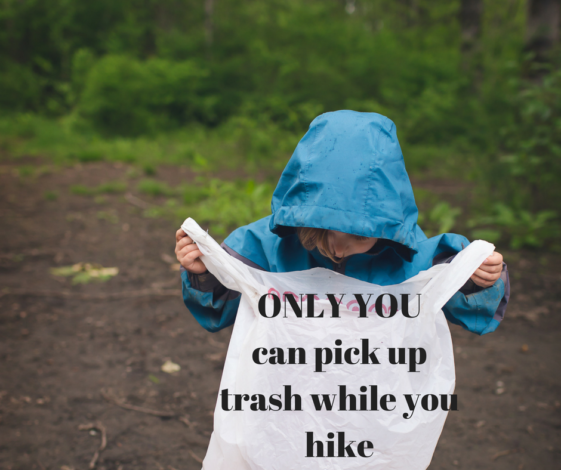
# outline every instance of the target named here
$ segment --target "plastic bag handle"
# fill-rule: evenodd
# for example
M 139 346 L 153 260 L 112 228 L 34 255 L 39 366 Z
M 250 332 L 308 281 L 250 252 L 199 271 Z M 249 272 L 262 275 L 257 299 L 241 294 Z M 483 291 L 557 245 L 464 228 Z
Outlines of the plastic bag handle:
M 211 273 L 227 288 L 238 291 L 242 290 L 252 298 L 259 298 L 263 293 L 267 293 L 267 289 L 259 284 L 257 280 L 251 271 L 253 269 L 229 254 L 205 231 L 200 227 L 194 219 L 188 218 L 183 223 L 181 227 L 187 235 L 191 237 L 198 246 L 203 255 L 200 259 Z
M 433 306 L 433 311 L 438 312 L 448 301 L 469 279 L 486 258 L 493 253 L 495 246 L 492 244 L 483 240 L 475 240 L 469 245 L 455 256 L 453 260 L 424 286 L 419 293 L 421 294 L 421 305 L 425 304 Z

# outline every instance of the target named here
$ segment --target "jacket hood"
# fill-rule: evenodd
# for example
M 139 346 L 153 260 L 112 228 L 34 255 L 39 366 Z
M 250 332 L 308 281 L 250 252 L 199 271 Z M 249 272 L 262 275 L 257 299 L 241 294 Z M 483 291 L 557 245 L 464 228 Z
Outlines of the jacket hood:
M 389 240 L 407 248 L 410 255 L 417 253 L 418 249 L 416 237 L 418 212 L 393 121 L 379 114 L 345 110 L 322 114 L 312 121 L 308 131 L 299 143 L 281 176 L 273 195 L 271 207 L 270 230 L 281 237 L 296 233 L 296 227 L 312 227 L 339 231 L 352 234 Z

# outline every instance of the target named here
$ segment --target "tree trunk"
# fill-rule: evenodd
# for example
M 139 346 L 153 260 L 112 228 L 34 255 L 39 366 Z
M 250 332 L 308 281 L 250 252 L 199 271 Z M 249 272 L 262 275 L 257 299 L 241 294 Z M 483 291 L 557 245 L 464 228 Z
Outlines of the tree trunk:
M 214 0 L 204 0 L 205 14 L 205 34 L 207 46 L 210 54 L 210 49 L 213 43 L 213 37 L 214 33 L 213 29 L 214 27 L 213 22 Z
M 461 0 L 458 15 L 461 31 L 461 65 L 465 74 L 471 78 L 471 87 L 473 91 L 478 90 L 483 76 L 483 68 L 481 60 L 481 48 L 480 44 L 483 7 L 483 0 Z
M 481 35 L 481 21 L 483 10 L 483 0 L 461 0 L 459 12 L 459 19 L 461 30 L 461 50 L 464 55 L 469 55 L 478 48 L 479 42 Z
M 526 28 L 526 51 L 534 53 L 534 61 L 540 63 L 547 62 L 549 53 L 554 46 L 558 43 L 559 39 L 561 0 L 528 0 L 528 10 Z

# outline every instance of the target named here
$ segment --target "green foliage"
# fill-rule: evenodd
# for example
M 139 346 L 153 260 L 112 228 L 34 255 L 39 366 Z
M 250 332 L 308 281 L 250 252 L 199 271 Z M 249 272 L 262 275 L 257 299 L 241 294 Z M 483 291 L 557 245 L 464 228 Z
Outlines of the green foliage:
M 152 374 L 149 374 L 148 377 L 149 381 L 155 384 L 160 384 L 160 382 L 161 382 L 159 378 Z
M 79 184 L 81 185 L 73 185 L 70 187 L 70 191 L 72 194 L 84 196 L 89 196 L 95 194 L 95 190 L 84 185 Z
M 165 183 L 154 180 L 148 179 L 139 181 L 137 188 L 140 192 L 154 197 L 159 196 L 172 196 L 176 194 L 176 191 L 170 187 Z
M 477 228 L 472 231 L 472 237 L 477 238 L 488 239 L 488 241 L 495 242 L 500 240 L 502 235 L 509 239 L 510 248 L 517 249 L 524 247 L 537 248 L 542 247 L 549 240 L 555 239 L 561 235 L 561 227 L 559 223 L 557 211 L 545 210 L 534 214 L 525 210 L 516 210 L 503 203 L 497 203 L 492 206 L 492 214 L 488 216 L 475 217 L 468 222 L 468 227 L 488 227 L 486 228 Z
M 72 185 L 70 188 L 70 192 L 73 194 L 85 196 L 90 196 L 102 194 L 117 194 L 122 193 L 126 191 L 127 187 L 126 183 L 119 181 L 113 181 L 109 182 L 103 183 L 95 187 L 88 187 L 84 185 Z
M 41 99 L 41 88 L 39 80 L 30 67 L 26 67 L 10 61 L 0 59 L 0 68 L 2 72 L 0 75 L 0 109 L 8 109 L 17 111 L 21 111 L 37 109 Z
M 477 227 L 472 236 L 490 235 L 496 240 L 508 241 L 512 248 L 529 247 L 537 248 L 551 245 L 560 234 L 557 213 L 558 202 L 561 198 L 561 186 L 558 179 L 561 174 L 561 70 L 552 70 L 542 81 L 533 83 L 514 78 L 510 81 L 515 92 L 507 106 L 511 111 L 498 133 L 500 140 L 493 155 L 478 161 L 480 185 L 479 211 L 482 216 L 473 218 L 470 226 Z
M 90 263 L 83 263 L 81 262 L 73 265 L 54 268 L 50 270 L 51 274 L 62 277 L 72 277 L 72 284 L 86 284 L 92 282 L 104 282 L 109 280 L 118 274 L 118 267 L 105 268 L 101 265 Z
M 476 229 L 471 231 L 471 235 L 474 240 L 480 239 L 492 243 L 496 243 L 500 241 L 503 233 L 499 230 L 486 228 L 481 229 Z
M 193 61 L 172 62 L 162 59 L 151 59 L 143 63 L 131 57 L 107 55 L 96 62 L 86 76 L 83 91 L 79 100 L 77 110 L 96 129 L 108 135 L 133 135 L 148 134 L 178 126 L 184 123 L 198 118 L 204 121 L 207 116 L 206 104 L 198 98 L 203 79 L 209 74 L 202 66 Z
M 57 200 L 59 195 L 57 191 L 46 191 L 44 194 L 44 199 L 48 201 L 55 201 Z
M 120 161 L 135 165 L 128 178 L 154 177 L 160 164 L 184 165 L 201 174 L 210 174 L 219 169 L 277 172 L 281 170 L 312 119 L 322 112 L 343 109 L 382 113 L 395 122 L 409 172 L 437 177 L 472 179 L 477 196 L 474 234 L 520 246 L 549 246 L 557 232 L 557 218 L 551 215 L 561 197 L 561 75 L 558 49 L 551 55 L 551 69 L 542 74 L 543 80 L 527 81 L 529 60 L 523 56 L 526 16 L 525 3 L 508 0 L 485 1 L 481 35 L 470 53 L 462 53 L 462 34 L 458 20 L 460 1 L 420 0 L 414 2 L 356 1 L 352 12 L 343 1 L 308 0 L 233 1 L 225 0 L 216 3 L 213 16 L 213 42 L 206 44 L 204 2 L 197 0 L 99 0 L 92 2 L 73 0 L 4 0 L 0 13 L 0 150 L 8 155 L 45 155 L 58 162 Z M 213 182 L 214 186 L 166 187 L 153 180 L 142 180 L 137 188 L 144 194 L 172 198 L 160 211 L 176 215 L 191 206 L 209 221 L 226 218 L 219 231 L 266 211 L 260 196 L 246 208 L 243 201 L 251 197 L 243 183 Z M 428 196 L 421 218 L 423 228 L 432 234 L 453 229 L 459 210 Z M 75 193 L 99 196 L 101 189 L 77 187 Z M 38 177 L 39 170 L 17 170 L 21 178 Z M 215 198 L 231 209 L 223 214 L 211 199 Z
M 47 157 L 54 162 L 66 164 L 76 162 L 87 163 L 88 156 L 90 161 L 100 159 L 128 163 L 134 163 L 139 167 L 130 169 L 130 175 L 136 177 L 140 176 L 140 170 L 152 174 L 160 164 L 167 164 L 187 166 L 198 172 L 212 171 L 217 168 L 226 169 L 245 169 L 251 161 L 254 168 L 263 163 L 275 169 L 282 168 L 293 150 L 300 136 L 280 130 L 269 123 L 246 119 L 247 126 L 241 126 L 228 122 L 217 128 L 210 130 L 198 125 L 148 138 L 143 136 L 135 137 L 103 138 L 88 130 L 75 125 L 75 120 L 70 116 L 57 121 L 26 113 L 4 116 L 0 115 L 0 148 L 8 150 L 12 156 L 39 155 Z M 255 149 L 251 135 L 251 129 L 257 129 L 260 134 L 260 140 L 266 139 L 270 142 L 265 146 L 271 153 L 261 153 Z M 248 155 L 251 150 L 251 159 Z
M 326 111 L 345 108 L 386 113 L 399 123 L 399 128 L 415 142 L 442 143 L 453 131 L 476 135 L 472 130 L 474 118 L 480 119 L 495 108 L 475 105 L 481 100 L 469 93 L 469 76 L 461 71 L 460 36 L 457 20 L 459 2 L 420 0 L 413 9 L 398 2 L 359 2 L 353 15 L 346 12 L 343 2 L 283 0 L 238 2 L 223 0 L 214 10 L 215 38 L 211 48 L 204 45 L 204 21 L 203 2 L 192 0 L 125 0 L 118 2 L 99 0 L 94 4 L 70 0 L 36 0 L 25 2 L 6 0 L 6 14 L 0 16 L 0 31 L 5 26 L 0 45 L 5 46 L 4 60 L 11 65 L 6 76 L 15 85 L 21 84 L 21 92 L 8 92 L 5 107 L 12 110 L 44 110 L 61 115 L 74 107 L 85 123 L 107 135 L 137 135 L 167 130 L 195 121 L 214 126 L 238 116 L 260 124 L 268 122 L 282 130 L 301 134 L 315 116 Z M 501 39 L 511 45 L 519 34 L 504 27 Z M 493 59 L 492 64 L 503 64 L 503 57 L 512 61 L 509 48 Z M 495 82 L 503 70 L 496 66 L 487 80 Z M 492 13 L 503 12 L 507 0 L 500 0 Z M 259 152 L 270 144 L 256 143 Z
M 101 194 L 117 194 L 122 193 L 126 191 L 127 187 L 126 183 L 119 181 L 111 181 L 113 182 L 108 182 L 100 184 L 96 189 L 96 193 Z
M 81 150 L 77 150 L 74 155 L 77 160 L 83 163 L 87 163 L 99 161 L 103 160 L 103 154 L 99 150 L 95 149 L 83 149 Z
M 169 199 L 164 205 L 151 208 L 145 211 L 145 217 L 168 217 L 180 223 L 188 217 L 192 217 L 203 225 L 208 225 L 213 236 L 222 237 L 226 236 L 228 231 L 238 226 L 248 224 L 269 214 L 273 189 L 271 185 L 264 183 L 257 184 L 253 179 L 246 180 L 226 181 L 213 178 L 207 181 L 202 179 L 198 184 L 191 184 L 175 191 L 170 191 L 170 194 L 182 192 L 183 198 L 181 202 L 176 199 Z
M 539 208 L 556 208 L 561 197 L 561 186 L 558 179 L 561 174 L 561 70 L 555 70 L 543 79 L 543 83 L 535 84 L 523 84 L 513 103 L 513 118 L 502 130 L 505 153 L 494 166 L 493 176 L 503 175 L 497 181 L 499 189 L 508 197 L 512 206 L 518 209 L 524 209 L 535 211 Z
M 25 165 L 17 168 L 16 172 L 19 177 L 22 178 L 30 177 L 34 175 L 35 173 L 35 167 L 34 167 L 30 165 Z
M 245 225 L 270 214 L 270 202 L 272 198 L 273 187 L 265 183 L 257 184 L 251 179 L 245 182 L 238 182 L 222 181 L 212 178 L 204 189 L 206 197 L 190 207 L 188 206 L 183 209 L 182 220 L 189 216 L 203 223 L 210 223 L 210 229 L 218 236 L 224 236 L 236 226 Z
M 148 176 L 154 176 L 157 172 L 156 168 L 153 164 L 149 163 L 144 163 L 142 167 L 144 174 Z
M 430 237 L 442 233 L 450 232 L 453 227 L 454 227 L 456 219 L 462 212 L 460 208 L 450 206 L 450 204 L 446 202 L 439 202 L 428 212 L 419 214 L 418 222 L 427 236 Z
M 99 220 L 104 220 L 112 224 L 116 224 L 119 220 L 118 216 L 115 211 L 98 211 L 96 215 Z

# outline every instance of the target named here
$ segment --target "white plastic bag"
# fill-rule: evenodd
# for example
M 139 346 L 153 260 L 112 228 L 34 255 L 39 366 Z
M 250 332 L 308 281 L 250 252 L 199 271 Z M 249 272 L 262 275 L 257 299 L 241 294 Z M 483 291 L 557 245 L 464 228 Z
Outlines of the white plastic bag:
M 422 397 L 433 394 L 440 399 L 445 396 L 450 407 L 455 383 L 455 374 L 452 343 L 448 325 L 441 308 L 494 250 L 494 245 L 481 240 L 475 241 L 457 255 L 451 263 L 437 265 L 398 285 L 380 286 L 357 280 L 323 268 L 287 273 L 269 273 L 251 268 L 228 254 L 190 217 L 181 227 L 198 244 L 205 266 L 224 286 L 242 293 L 241 299 L 225 363 L 220 390 L 228 389 L 228 406 L 234 408 L 234 394 L 248 394 L 250 399 L 240 401 L 244 411 L 225 411 L 219 394 L 214 416 L 214 429 L 203 465 L 203 470 L 285 470 L 362 469 L 407 470 L 426 469 L 430 462 L 447 415 L 441 404 L 433 411 L 434 402 L 427 398 L 427 410 L 421 406 Z M 292 411 L 250 411 L 253 395 L 276 396 L 286 405 L 286 385 L 291 385 L 291 393 L 301 396 L 302 411 L 296 411 L 297 398 L 292 399 Z M 258 353 L 257 359 L 260 363 L 272 357 L 271 348 L 304 348 L 307 364 L 257 364 L 253 352 L 258 348 L 267 348 L 267 354 Z M 413 319 L 403 315 L 401 309 L 390 318 L 377 315 L 374 301 L 382 294 L 393 294 L 397 300 L 409 293 L 409 314 Z M 322 318 L 306 318 L 307 297 L 303 302 L 303 317 L 296 316 L 289 302 L 283 300 L 292 292 L 300 305 L 301 294 L 314 294 L 314 316 L 324 313 Z M 339 410 L 341 385 L 360 402 L 360 394 L 367 396 L 367 410 L 349 411 L 352 399 L 348 399 L 345 411 Z M 368 352 L 376 348 L 375 357 L 379 363 L 350 364 L 344 361 L 346 349 L 356 347 L 360 353 L 348 352 L 348 359 L 362 357 L 363 340 L 367 340 Z M 336 394 L 333 409 L 316 411 L 312 395 L 323 396 Z M 355 456 L 328 456 L 328 440 L 333 442 L 332 453 L 340 455 L 338 442 L 343 431 L 345 447 L 350 444 Z M 273 295 L 279 295 L 283 311 L 271 319 L 259 313 L 259 299 L 267 294 L 263 312 L 271 318 L 275 305 Z M 407 364 L 390 364 L 390 348 L 405 348 Z M 371 293 L 367 318 L 359 318 L 358 292 L 366 300 Z M 333 308 L 326 296 L 331 292 L 340 300 L 339 317 L 332 317 Z M 319 445 L 313 444 L 310 452 L 308 433 L 313 433 L 313 442 L 322 441 L 324 457 L 317 457 Z M 387 411 L 381 408 L 380 397 L 392 394 L 396 402 L 386 402 Z M 373 449 L 365 445 L 362 457 L 357 455 L 357 444 L 363 441 L 372 442 Z M 388 295 L 382 297 L 384 313 L 392 308 Z M 341 351 L 342 364 L 335 364 L 337 346 Z M 411 365 L 422 360 L 421 347 L 426 351 L 426 359 L 423 364 Z M 321 364 L 328 359 L 328 347 L 333 355 L 332 364 Z M 399 358 L 398 349 L 394 349 L 394 358 Z

